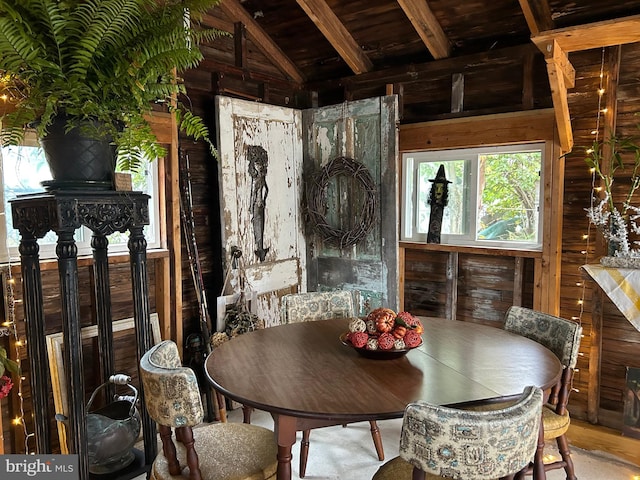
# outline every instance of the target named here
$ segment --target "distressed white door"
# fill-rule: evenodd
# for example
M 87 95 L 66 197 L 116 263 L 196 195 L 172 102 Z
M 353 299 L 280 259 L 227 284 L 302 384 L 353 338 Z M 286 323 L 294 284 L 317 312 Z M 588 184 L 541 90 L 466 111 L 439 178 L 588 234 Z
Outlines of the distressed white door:
M 218 137 L 220 194 L 224 257 L 227 271 L 231 266 L 231 249 L 238 248 L 242 253 L 237 265 L 246 280 L 245 291 L 254 292 L 252 310 L 270 326 L 279 323 L 279 297 L 284 293 L 306 289 L 305 265 L 306 255 L 303 227 L 301 194 L 302 190 L 302 148 L 301 111 L 292 109 L 218 96 L 216 102 Z

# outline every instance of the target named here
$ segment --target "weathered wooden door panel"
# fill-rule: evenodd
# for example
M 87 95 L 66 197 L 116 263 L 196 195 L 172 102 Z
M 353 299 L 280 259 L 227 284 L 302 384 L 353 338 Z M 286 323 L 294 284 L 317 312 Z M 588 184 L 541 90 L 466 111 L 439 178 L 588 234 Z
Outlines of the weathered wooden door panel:
M 302 149 L 301 112 L 297 110 L 224 97 L 216 97 L 221 203 L 221 215 L 223 227 L 223 245 L 226 264 L 230 268 L 232 247 L 238 247 L 243 253 L 238 262 L 246 279 L 248 289 L 258 295 L 253 311 L 269 325 L 279 323 L 279 291 L 306 289 L 306 280 L 301 273 L 305 270 L 306 255 L 301 207 L 302 177 L 301 167 Z
M 244 252 L 239 262 L 243 271 L 247 289 L 257 294 L 254 311 L 270 325 L 279 323 L 279 297 L 290 291 L 321 290 L 340 288 L 359 289 L 368 308 L 384 305 L 393 308 L 398 306 L 398 241 L 396 164 L 397 160 L 397 109 L 395 97 L 376 98 L 301 112 L 290 109 L 217 96 L 219 167 L 224 248 L 226 261 L 230 266 L 232 246 Z M 364 164 L 378 186 L 376 196 L 378 207 L 373 228 L 365 238 L 352 247 L 341 249 L 324 240 L 304 223 L 302 178 L 308 178 L 330 160 L 338 156 L 350 157 Z M 347 176 L 337 176 L 327 186 L 327 222 L 350 229 L 363 200 L 358 182 Z
M 372 229 L 365 238 L 352 247 L 340 249 L 316 233 L 311 226 L 307 225 L 307 278 L 309 291 L 339 288 L 359 289 L 368 309 L 383 305 L 396 309 L 398 305 L 398 224 L 397 189 L 397 100 L 395 96 L 390 96 L 345 103 L 338 105 L 303 111 L 304 149 L 304 177 L 307 181 L 332 159 L 340 156 L 352 158 L 366 166 L 378 186 L 377 197 L 377 217 Z M 355 211 L 362 203 L 363 193 L 354 180 L 344 175 L 337 175 L 326 187 L 327 222 L 336 228 L 351 229 Z

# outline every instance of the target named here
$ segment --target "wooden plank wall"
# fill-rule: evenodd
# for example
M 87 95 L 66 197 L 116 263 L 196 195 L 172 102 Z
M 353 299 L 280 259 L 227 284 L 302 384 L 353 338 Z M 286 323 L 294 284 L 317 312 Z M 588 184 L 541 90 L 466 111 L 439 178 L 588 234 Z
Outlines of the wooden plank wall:
M 534 259 L 525 257 L 470 253 L 467 251 L 457 252 L 454 247 L 448 247 L 449 251 L 427 250 L 404 243 L 402 248 L 405 256 L 404 281 L 404 308 L 417 315 L 441 317 L 501 327 L 507 310 L 512 305 L 516 304 L 531 308 L 533 304 Z
M 404 308 L 416 315 L 442 317 L 447 317 L 446 305 L 447 301 L 447 264 L 449 256 L 448 252 L 426 252 L 418 249 L 404 248 L 405 259 L 404 280 Z
M 344 81 L 347 99 L 357 99 L 384 94 L 385 84 L 393 84 L 396 93 L 401 92 L 401 123 L 411 123 L 455 117 L 519 111 L 534 108 L 545 108 L 551 106 L 550 98 L 543 59 L 530 44 L 521 46 L 498 49 L 492 52 L 447 59 L 434 63 L 413 65 L 409 68 L 401 67 L 356 76 Z M 464 76 L 464 111 L 452 115 L 451 105 L 452 77 L 455 73 Z
M 584 161 L 586 149 L 594 139 L 592 132 L 597 126 L 598 94 L 601 67 L 604 71 L 604 87 L 614 73 L 609 70 L 615 61 L 617 46 L 604 50 L 604 67 L 602 63 L 603 53 L 601 49 L 572 53 L 570 59 L 576 70 L 576 87 L 568 92 L 575 144 L 574 151 L 565 157 L 565 191 L 560 312 L 562 316 L 580 321 L 584 329 L 583 345 L 570 401 L 570 410 L 575 418 L 588 419 L 589 402 L 596 408 L 596 417 L 589 420 L 616 429 L 621 429 L 624 404 L 624 389 L 626 366 L 640 367 L 637 354 L 640 335 L 616 308 L 580 270 L 580 266 L 586 263 L 594 263 L 605 253 L 604 244 L 594 228 L 589 226 L 584 209 L 589 207 L 592 190 L 592 177 Z M 615 119 L 607 118 L 607 114 L 601 114 L 599 139 L 606 134 L 604 125 L 613 122 L 617 124 L 619 134 L 637 133 L 636 126 L 640 121 L 637 115 L 640 110 L 640 92 L 637 72 L 640 67 L 640 43 L 621 46 L 619 81 L 617 88 L 617 114 Z M 594 376 L 589 374 L 590 365 L 592 370 L 599 365 L 600 391 L 598 396 L 593 380 Z M 591 318 L 601 298 L 603 318 Z M 608 88 L 602 102 L 603 107 L 612 101 L 606 97 L 613 91 Z M 621 174 L 616 181 L 619 186 L 629 182 Z M 603 349 L 599 352 L 595 349 L 601 341 Z M 633 202 L 638 203 L 640 198 L 637 194 Z
M 457 315 L 458 320 L 475 322 L 495 326 L 502 326 L 506 312 L 510 306 L 514 305 L 514 297 L 519 297 L 521 306 L 531 307 L 534 299 L 530 296 L 523 300 L 525 286 L 533 283 L 533 269 L 528 270 L 529 277 L 524 277 L 523 273 L 519 271 L 523 265 L 521 261 L 533 263 L 532 259 L 517 257 L 474 255 L 461 255 L 459 263 L 459 281 Z
M 202 142 L 195 143 L 189 139 L 180 138 L 179 145 L 184 155 L 180 158 L 180 166 L 184 174 L 186 157 L 188 154 L 193 216 L 195 227 L 195 238 L 200 259 L 204 287 L 210 315 L 215 323 L 216 299 L 222 289 L 223 275 L 221 254 L 221 239 L 219 213 L 218 182 L 218 167 L 216 161 Z M 191 260 L 187 252 L 184 234 L 181 241 L 183 336 L 185 341 L 190 334 L 199 332 L 200 311 L 190 265 Z M 205 89 L 211 87 L 210 83 L 198 83 L 197 78 L 185 77 L 185 82 L 189 88 L 189 100 L 195 113 L 204 118 L 214 140 L 215 138 L 215 125 L 214 96 L 211 91 Z M 185 350 L 185 361 L 189 360 L 190 352 Z M 181 196 L 185 193 L 181 188 Z

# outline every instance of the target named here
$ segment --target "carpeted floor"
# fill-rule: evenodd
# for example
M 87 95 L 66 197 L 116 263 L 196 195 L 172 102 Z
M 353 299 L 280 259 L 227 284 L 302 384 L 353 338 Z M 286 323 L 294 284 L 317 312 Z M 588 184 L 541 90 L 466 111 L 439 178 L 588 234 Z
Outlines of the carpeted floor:
M 370 434 L 368 422 L 362 422 L 345 427 L 339 426 L 312 430 L 310 440 L 310 448 L 305 480 L 370 480 L 382 462 L 378 461 Z M 583 450 L 573 447 L 572 454 L 578 480 L 640 480 L 640 468 L 603 453 Z M 397 457 L 401 423 L 399 419 L 378 422 L 382 436 L 386 460 Z M 252 423 L 273 429 L 273 421 L 269 414 L 261 411 L 253 411 Z M 299 440 L 294 447 L 292 468 L 294 480 L 299 479 L 298 457 Z M 556 470 L 547 473 L 547 480 L 565 480 L 564 470 Z M 242 411 L 238 409 L 229 412 L 229 422 L 242 422 Z M 551 444 L 546 449 L 547 454 L 557 454 Z M 134 480 L 144 480 L 143 476 Z

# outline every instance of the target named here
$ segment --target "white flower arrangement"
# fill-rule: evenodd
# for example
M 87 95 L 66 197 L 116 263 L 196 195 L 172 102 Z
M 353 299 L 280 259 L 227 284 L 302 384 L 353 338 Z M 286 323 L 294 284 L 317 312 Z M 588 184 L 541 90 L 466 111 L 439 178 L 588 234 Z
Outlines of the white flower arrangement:
M 640 207 L 634 206 L 631 202 L 635 192 L 640 186 L 640 146 L 634 143 L 633 139 L 610 136 L 608 140 L 601 142 L 594 142 L 593 147 L 587 150 L 588 157 L 584 160 L 596 175 L 600 178 L 604 196 L 598 204 L 586 209 L 588 219 L 602 234 L 609 244 L 610 252 L 615 256 L 640 258 L 640 241 L 636 240 L 630 243 L 629 234 L 640 235 Z M 633 155 L 634 159 L 632 171 L 630 177 L 630 186 L 622 203 L 616 205 L 612 193 L 615 171 L 624 169 L 623 154 Z M 602 168 L 604 164 L 603 148 L 605 144 L 610 146 L 611 156 L 607 172 L 603 172 Z
M 637 221 L 640 219 L 640 208 L 624 203 L 622 207 L 622 213 L 615 207 L 609 207 L 609 195 L 608 192 L 598 205 L 586 209 L 588 218 L 592 224 L 598 228 L 607 242 L 616 246 L 613 254 L 616 256 L 640 257 L 640 248 L 631 248 L 631 244 L 640 246 L 640 241 L 636 240 L 630 243 L 629 240 L 629 230 L 634 234 L 640 234 L 640 226 Z M 628 213 L 633 211 L 633 215 Z M 628 222 L 624 219 L 628 217 Z

